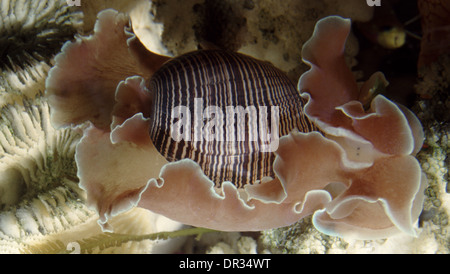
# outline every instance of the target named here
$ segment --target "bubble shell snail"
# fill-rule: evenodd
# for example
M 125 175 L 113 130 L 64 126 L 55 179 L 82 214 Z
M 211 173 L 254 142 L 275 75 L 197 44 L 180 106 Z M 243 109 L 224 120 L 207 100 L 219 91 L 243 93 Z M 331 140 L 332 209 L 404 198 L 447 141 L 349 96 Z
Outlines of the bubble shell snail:
M 189 158 L 197 162 L 208 177 L 218 184 L 224 181 L 230 181 L 239 186 L 258 181 L 267 176 L 274 176 L 272 165 L 277 144 L 271 149 L 264 147 L 269 145 L 261 141 L 267 135 L 266 142 L 277 143 L 278 136 L 284 136 L 296 128 L 307 133 L 314 128 L 302 111 L 304 103 L 298 92 L 286 75 L 269 63 L 260 61 L 246 55 L 220 50 L 200 50 L 177 57 L 164 64 L 151 78 L 149 88 L 153 101 L 152 106 L 150 135 L 159 152 L 171 161 Z M 180 138 L 173 139 L 175 124 L 185 122 L 184 128 L 178 128 Z M 205 118 L 210 120 L 204 124 Z
M 344 45 L 350 31 L 351 21 L 334 16 L 319 21 L 312 37 L 302 48 L 303 61 L 312 67 L 299 80 L 298 90 L 283 73 L 270 64 L 242 54 L 218 50 L 202 50 L 171 58 L 151 53 L 129 29 L 127 17 L 111 10 L 100 12 L 93 35 L 66 44 L 58 56 L 46 82 L 46 94 L 52 109 L 51 119 L 54 126 L 78 125 L 88 121 L 75 153 L 81 187 L 87 192 L 87 203 L 99 213 L 99 222 L 105 230 L 110 218 L 137 205 L 185 224 L 227 231 L 256 231 L 289 225 L 312 214 L 314 226 L 325 234 L 342 236 L 351 235 L 363 239 L 386 237 L 400 231 L 414 235 L 413 225 L 420 213 L 426 181 L 414 156 L 422 145 L 423 135 L 420 123 L 410 111 L 393 103 L 383 96 L 370 94 L 374 84 L 386 82 L 381 73 L 375 73 L 363 86 L 358 86 L 344 59 Z M 266 148 L 279 135 L 276 151 Z

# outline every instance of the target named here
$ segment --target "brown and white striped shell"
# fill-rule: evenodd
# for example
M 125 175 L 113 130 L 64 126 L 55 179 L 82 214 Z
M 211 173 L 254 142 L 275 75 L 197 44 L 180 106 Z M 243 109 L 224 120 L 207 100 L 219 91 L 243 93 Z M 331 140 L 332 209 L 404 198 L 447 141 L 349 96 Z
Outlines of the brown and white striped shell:
M 256 182 L 266 176 L 274 176 L 272 166 L 275 156 L 272 151 L 263 148 L 267 143 L 260 137 L 266 134 L 272 134 L 272 139 L 286 135 L 295 128 L 303 132 L 313 131 L 314 127 L 303 113 L 303 101 L 294 85 L 284 73 L 270 64 L 242 54 L 220 50 L 200 50 L 172 59 L 161 67 L 150 80 L 149 87 L 153 104 L 150 116 L 152 120 L 150 135 L 156 147 L 163 156 L 170 161 L 189 158 L 197 162 L 208 177 L 217 184 L 228 180 L 238 186 Z M 182 119 L 190 122 L 183 129 L 179 128 L 179 138 L 173 138 L 173 126 Z M 212 127 L 207 124 L 218 117 Z M 180 115 L 181 110 L 185 111 Z

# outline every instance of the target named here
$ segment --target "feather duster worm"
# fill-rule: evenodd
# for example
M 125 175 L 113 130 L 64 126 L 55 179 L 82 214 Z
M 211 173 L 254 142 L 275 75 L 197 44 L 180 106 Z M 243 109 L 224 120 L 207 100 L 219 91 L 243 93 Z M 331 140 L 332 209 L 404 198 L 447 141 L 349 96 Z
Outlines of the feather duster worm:
M 89 205 L 99 213 L 99 222 L 104 229 L 109 229 L 108 219 L 137 205 L 186 224 L 226 231 L 256 231 L 290 225 L 311 214 L 316 228 L 329 235 L 350 236 L 367 239 L 385 237 L 400 231 L 415 235 L 414 226 L 422 207 L 425 182 L 418 163 L 413 155 L 420 149 L 423 137 L 420 123 L 410 111 L 393 103 L 383 96 L 372 98 L 371 91 L 375 83 L 386 83 L 381 73 L 377 73 L 359 89 L 349 69 L 344 62 L 343 49 L 350 30 L 350 21 L 337 17 L 328 17 L 318 22 L 312 38 L 303 47 L 303 59 L 312 68 L 300 78 L 299 93 L 295 92 L 297 108 L 289 108 L 294 122 L 282 115 L 280 127 L 288 128 L 287 132 L 282 132 L 268 176 L 264 174 L 248 184 L 236 186 L 231 178 L 218 182 L 206 175 L 204 162 L 195 157 L 168 159 L 150 134 L 155 124 L 155 111 L 171 112 L 164 104 L 172 101 L 156 99 L 150 80 L 169 64 L 183 59 L 160 56 L 146 50 L 133 33 L 126 17 L 111 10 L 100 12 L 94 35 L 65 45 L 48 77 L 46 93 L 53 108 L 52 118 L 55 126 L 75 125 L 88 122 L 81 141 L 77 147 L 76 158 L 81 187 L 86 190 Z M 276 81 L 272 73 L 258 61 L 249 63 L 233 54 L 238 63 L 259 72 L 263 77 L 261 82 L 244 81 L 244 86 L 238 86 L 250 100 L 261 101 L 267 88 L 282 88 L 284 94 L 287 83 L 271 86 L 267 83 Z M 211 80 L 210 66 L 219 63 L 218 59 L 211 58 L 209 66 L 200 68 L 209 73 L 190 75 L 192 83 Z M 192 84 L 194 89 L 213 89 L 231 82 L 225 80 L 197 86 Z M 165 82 L 168 93 L 178 92 L 172 88 L 179 79 L 168 73 L 173 80 Z M 250 157 L 249 166 L 268 168 L 257 161 L 258 157 Z M 192 64 L 193 58 L 180 64 L 181 75 Z M 251 81 L 256 74 L 244 72 Z M 219 68 L 227 75 L 234 75 L 223 67 Z M 174 144 L 164 147 L 166 151 L 178 146 Z M 178 155 L 185 155 L 186 146 Z M 203 150 L 200 155 L 208 155 L 208 151 Z M 235 173 L 247 171 L 237 168 Z M 201 146 L 193 149 L 206 149 Z

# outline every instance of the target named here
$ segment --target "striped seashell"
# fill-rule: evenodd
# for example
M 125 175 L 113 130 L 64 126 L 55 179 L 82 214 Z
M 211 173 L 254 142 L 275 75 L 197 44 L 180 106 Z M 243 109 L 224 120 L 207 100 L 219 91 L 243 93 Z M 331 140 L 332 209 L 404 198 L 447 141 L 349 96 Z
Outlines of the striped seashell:
M 149 88 L 152 95 L 152 107 L 150 135 L 156 147 L 167 160 L 172 161 L 189 158 L 197 162 L 208 177 L 218 185 L 225 181 L 230 181 L 239 187 L 249 183 L 254 183 L 266 176 L 274 176 L 272 166 L 275 156 L 273 152 L 278 146 L 278 137 L 287 134 L 295 128 L 303 132 L 308 132 L 316 129 L 303 113 L 304 102 L 295 86 L 284 73 L 270 64 L 242 54 L 220 50 L 202 50 L 186 54 L 171 60 L 162 66 L 150 79 Z M 270 141 L 273 146 L 269 146 Z

